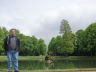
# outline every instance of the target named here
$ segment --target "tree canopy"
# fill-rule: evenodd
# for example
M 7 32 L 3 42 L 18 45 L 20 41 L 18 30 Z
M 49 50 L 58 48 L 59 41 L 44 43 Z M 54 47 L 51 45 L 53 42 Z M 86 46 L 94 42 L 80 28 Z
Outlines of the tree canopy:
M 63 19 L 61 22 L 60 27 L 60 34 L 55 37 L 52 37 L 52 38 L 48 45 L 48 50 L 44 40 L 41 38 L 37 38 L 34 36 L 27 36 L 19 32 L 21 31 L 17 30 L 17 36 L 20 37 L 21 43 L 20 51 L 20 55 L 25 55 L 32 56 L 36 55 L 34 56 L 45 55 L 47 53 L 51 55 L 58 56 L 70 56 L 68 55 L 77 56 L 95 56 L 96 54 L 96 23 L 94 23 L 90 24 L 87 28 L 83 30 L 81 29 L 74 33 L 75 32 L 72 32 L 70 25 L 68 21 Z M 3 46 L 3 41 L 5 37 L 9 35 L 9 34 L 8 30 L 4 27 L 0 27 L 0 55 L 5 55 L 5 52 Z
M 35 55 L 36 56 L 41 55 L 45 55 L 46 53 L 46 47 L 47 47 L 44 40 L 40 38 L 41 39 L 39 39 L 34 36 L 27 36 L 23 34 L 20 33 L 18 29 L 17 31 L 17 35 L 20 39 L 21 43 L 20 51 L 20 55 L 31 55 L 31 56 Z M 1 27 L 0 30 L 0 55 L 4 55 L 5 53 L 3 46 L 3 42 L 6 36 L 10 35 L 9 34 L 8 30 L 4 27 Z

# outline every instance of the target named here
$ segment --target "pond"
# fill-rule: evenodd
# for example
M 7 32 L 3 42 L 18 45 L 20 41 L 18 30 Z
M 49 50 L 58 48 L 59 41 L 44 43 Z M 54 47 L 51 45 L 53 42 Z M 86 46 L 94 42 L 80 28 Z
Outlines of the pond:
M 52 69 L 50 70 L 55 69 L 76 69 L 89 68 L 96 68 L 96 60 L 56 60 L 51 63 L 47 63 L 46 61 L 36 60 L 29 61 L 31 60 L 27 61 L 29 60 L 25 61 L 19 61 L 19 69 L 22 70 L 48 70 Z M 7 62 L 6 61 L 4 62 L 0 62 L 0 70 L 7 69 Z

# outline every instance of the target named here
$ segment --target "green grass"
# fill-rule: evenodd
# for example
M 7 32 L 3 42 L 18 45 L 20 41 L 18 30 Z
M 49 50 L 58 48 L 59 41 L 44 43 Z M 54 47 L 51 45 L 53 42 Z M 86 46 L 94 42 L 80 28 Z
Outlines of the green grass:
M 52 70 L 48 70 L 48 72 L 50 72 L 55 71 L 53 72 L 62 71 L 89 71 L 87 70 L 92 71 L 96 71 L 96 68 L 89 68 L 85 69 L 62 69 Z M 23 71 L 21 70 L 20 72 L 47 72 L 47 69 L 46 71 L 42 70 L 37 70 L 29 71 L 27 70 Z
M 53 60 L 87 60 L 85 59 L 90 60 L 96 60 L 96 56 L 52 56 Z M 19 56 L 19 60 L 45 60 L 45 57 L 43 56 Z M 6 61 L 7 60 L 7 56 L 0 56 L 0 61 Z
M 87 60 L 85 59 L 90 60 L 96 60 L 96 56 L 54 56 L 53 59 L 56 60 L 54 59 L 59 60 Z
M 43 56 L 19 56 L 19 60 L 24 60 L 22 61 L 29 60 L 45 60 L 45 57 Z M 7 56 L 0 56 L 0 62 L 5 61 L 7 61 Z
M 19 60 L 45 60 L 45 57 L 43 56 L 19 56 Z
M 61 69 L 53 70 L 55 69 L 49 70 L 20 70 L 20 72 L 62 72 L 65 71 L 63 72 L 69 71 L 67 72 L 71 71 L 69 72 L 73 71 L 71 72 L 75 71 L 73 72 L 78 71 L 96 71 L 96 68 L 85 68 L 83 69 Z M 7 70 L 0 70 L 0 72 L 7 72 Z
M 96 56 L 52 56 L 52 59 L 55 60 L 87 60 L 85 59 L 90 60 L 96 60 Z M 45 57 L 43 56 L 19 56 L 19 61 L 23 61 L 21 60 L 25 61 L 30 60 L 42 60 L 40 61 L 45 60 Z M 7 61 L 7 56 L 0 56 L 0 62 L 5 61 Z

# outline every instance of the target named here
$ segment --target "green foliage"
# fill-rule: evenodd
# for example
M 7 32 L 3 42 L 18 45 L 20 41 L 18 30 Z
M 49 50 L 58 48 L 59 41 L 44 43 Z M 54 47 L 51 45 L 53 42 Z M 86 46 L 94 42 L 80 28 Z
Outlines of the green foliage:
M 96 23 L 93 23 L 90 25 L 84 30 L 79 30 L 74 34 L 71 30 L 71 28 L 67 20 L 62 20 L 60 27 L 60 35 L 57 36 L 52 38 L 48 46 L 48 50 L 47 52 L 47 47 L 43 39 L 39 39 L 34 36 L 27 36 L 23 34 L 20 33 L 18 29 L 17 31 L 17 35 L 20 39 L 21 40 L 20 55 L 27 55 L 32 56 L 45 55 L 47 53 L 51 55 L 64 56 L 72 55 L 87 56 L 92 56 L 96 55 Z M 9 34 L 8 30 L 4 27 L 0 27 L 0 55 L 4 55 L 5 51 L 4 53 L 3 42 L 3 41 L 5 38 L 5 37 L 9 35 Z
M 5 27 L 0 27 L 0 55 L 4 55 L 4 50 L 3 45 L 3 41 L 5 38 L 6 35 L 7 37 L 8 33 L 8 32 Z
M 34 56 L 35 55 L 36 56 L 41 55 L 45 55 L 46 53 L 46 45 L 44 41 L 45 40 L 39 39 L 38 40 L 35 36 L 29 37 L 31 36 L 22 36 L 21 34 L 21 42 L 20 55 L 29 55 Z
M 76 45 L 75 52 L 73 52 L 77 55 L 85 55 L 86 53 L 87 47 L 86 49 L 86 44 L 85 40 L 86 42 L 85 37 L 85 33 L 86 35 L 85 31 L 81 30 L 78 30 L 76 33 Z
M 68 21 L 64 20 L 62 20 L 60 28 L 60 33 L 63 35 L 59 36 L 55 37 L 57 38 L 52 38 L 51 42 L 49 44 L 49 54 L 50 52 L 54 55 L 68 55 L 73 53 L 74 51 L 74 46 L 75 48 L 74 43 L 75 39 L 74 41 L 75 37 L 74 39 L 74 34 L 72 33 L 70 25 L 69 26 Z
M 76 33 L 76 39 L 77 37 L 76 44 L 77 42 L 76 46 L 75 53 L 74 51 L 75 55 L 91 56 L 92 56 L 96 55 L 96 23 L 92 23 L 92 24 L 88 26 L 85 30 L 86 31 L 82 30 L 78 30 Z
M 87 52 L 91 55 L 96 55 L 96 23 L 91 23 L 93 24 L 89 25 L 87 29 L 85 30 L 86 34 L 86 44 Z
M 39 38 L 38 45 L 38 49 L 39 53 L 38 51 L 39 55 L 41 54 L 42 55 L 46 54 L 47 50 L 46 52 L 46 46 L 44 40 L 40 39 Z
M 34 55 L 38 56 L 36 55 L 45 55 L 46 53 L 46 45 L 44 41 L 45 40 L 39 39 L 38 40 L 35 36 L 29 37 L 31 36 L 27 36 L 25 35 L 20 33 L 18 29 L 17 31 L 17 35 L 20 39 L 21 43 L 20 51 L 20 55 L 34 56 Z M 3 55 L 5 52 L 3 46 L 4 41 L 5 37 L 9 35 L 9 34 L 8 30 L 4 27 L 2 28 L 0 28 L 0 55 Z
M 61 22 L 60 29 L 60 33 L 63 34 L 67 32 L 67 33 L 71 32 L 71 29 L 69 24 L 68 21 L 63 19 Z
M 54 41 L 56 41 L 54 37 L 53 37 L 49 44 L 48 49 L 48 53 L 52 55 L 55 54 L 56 51 L 55 46 L 56 42 Z
M 96 23 L 93 23 L 90 25 L 84 30 L 79 30 L 75 33 L 76 34 L 72 33 L 71 28 L 67 20 L 62 20 L 60 27 L 60 33 L 62 34 L 56 37 L 53 37 L 49 44 L 48 48 L 49 48 L 48 52 L 49 54 L 51 53 L 53 55 L 66 55 L 64 56 L 68 55 L 72 55 L 87 56 L 92 56 L 96 55 Z

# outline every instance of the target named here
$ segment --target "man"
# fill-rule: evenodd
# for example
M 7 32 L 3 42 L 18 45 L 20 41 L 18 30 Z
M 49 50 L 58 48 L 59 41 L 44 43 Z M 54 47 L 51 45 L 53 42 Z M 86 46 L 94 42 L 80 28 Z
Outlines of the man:
M 20 41 L 18 37 L 16 35 L 16 29 L 11 29 L 10 31 L 10 35 L 5 38 L 4 43 L 4 48 L 7 53 L 8 63 L 8 72 L 12 72 L 12 61 L 14 64 L 14 72 L 19 72 L 18 67 L 18 57 L 20 45 Z

